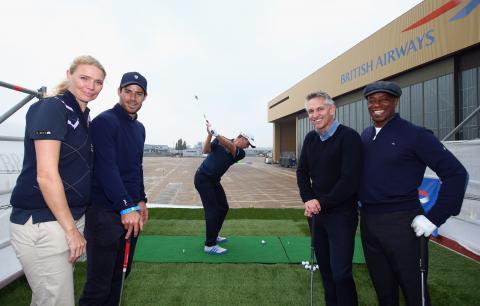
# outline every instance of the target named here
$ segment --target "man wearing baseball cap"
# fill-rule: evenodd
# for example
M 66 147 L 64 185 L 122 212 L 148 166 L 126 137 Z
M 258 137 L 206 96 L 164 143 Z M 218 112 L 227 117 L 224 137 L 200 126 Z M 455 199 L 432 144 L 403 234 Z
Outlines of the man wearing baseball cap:
M 207 136 L 203 148 L 203 153 L 208 155 L 196 172 L 194 179 L 194 185 L 200 195 L 203 207 L 205 212 L 206 236 L 204 244 L 204 252 L 208 254 L 219 255 L 226 253 L 227 249 L 217 244 L 227 242 L 227 238 L 219 236 L 222 226 L 227 214 L 229 207 L 224 190 L 220 182 L 221 178 L 228 169 L 232 165 L 245 157 L 245 149 L 249 147 L 255 148 L 255 142 L 253 134 L 249 132 L 242 132 L 234 139 L 229 139 L 219 134 L 207 120 Z M 216 137 L 213 141 L 211 137 Z
M 422 297 L 421 273 L 419 269 L 420 253 L 420 244 L 427 248 L 429 239 L 419 239 L 422 235 L 427 237 L 450 217 L 459 214 L 468 178 L 467 171 L 452 153 L 447 150 L 431 131 L 413 124 L 401 118 L 395 111 L 403 91 L 396 83 L 387 81 L 377 81 L 365 87 L 363 94 L 367 101 L 368 109 L 374 125 L 366 128 L 361 135 L 363 145 L 364 159 L 363 175 L 359 193 L 361 218 L 360 223 L 362 242 L 368 269 L 376 291 L 379 305 L 399 305 L 399 286 L 402 290 L 407 305 L 422 305 L 422 298 L 426 300 L 426 305 L 430 304 L 427 287 Z M 421 184 L 427 166 L 435 172 L 442 182 L 441 189 L 436 204 L 428 213 L 424 213 L 418 197 L 418 188 Z
M 92 190 L 92 204 L 87 210 L 86 217 L 85 236 L 87 240 L 87 279 L 82 296 L 80 300 L 80 305 L 118 305 L 122 283 L 122 267 L 125 251 L 126 241 L 129 240 L 131 245 L 127 272 L 127 276 L 130 271 L 134 250 L 139 233 L 148 219 L 147 200 L 144 189 L 143 170 L 142 163 L 145 138 L 145 127 L 139 122 L 137 113 L 141 108 L 147 96 L 147 80 L 139 72 L 128 72 L 123 75 L 118 90 L 119 101 L 113 108 L 102 113 L 93 120 L 91 125 L 92 139 L 94 150 L 94 168 Z

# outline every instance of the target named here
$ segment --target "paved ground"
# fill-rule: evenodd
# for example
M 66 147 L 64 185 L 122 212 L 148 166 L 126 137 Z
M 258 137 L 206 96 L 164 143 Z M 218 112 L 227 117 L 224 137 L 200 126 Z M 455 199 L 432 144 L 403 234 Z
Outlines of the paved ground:
M 282 208 L 303 207 L 298 191 L 294 169 L 282 168 L 277 165 L 264 164 L 264 158 L 254 157 L 248 157 L 232 166 L 222 178 L 222 184 L 226 192 L 230 207 L 235 208 L 253 207 L 258 208 Z M 193 180 L 196 169 L 204 158 L 145 157 L 144 162 L 145 190 L 150 203 L 185 205 L 202 205 L 199 196 L 193 185 Z

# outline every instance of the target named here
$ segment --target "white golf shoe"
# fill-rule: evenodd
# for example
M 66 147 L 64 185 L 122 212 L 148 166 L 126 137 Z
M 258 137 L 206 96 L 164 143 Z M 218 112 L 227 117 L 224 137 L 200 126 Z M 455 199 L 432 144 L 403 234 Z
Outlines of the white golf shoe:
M 215 255 L 221 255 L 226 253 L 227 251 L 228 250 L 217 245 L 213 245 L 215 246 L 204 246 L 204 252 L 208 254 Z

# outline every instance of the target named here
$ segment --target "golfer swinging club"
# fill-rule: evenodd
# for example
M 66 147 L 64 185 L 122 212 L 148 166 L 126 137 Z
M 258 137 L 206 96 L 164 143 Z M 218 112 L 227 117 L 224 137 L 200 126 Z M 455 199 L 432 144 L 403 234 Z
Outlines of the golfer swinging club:
M 206 236 L 204 249 L 205 253 L 210 254 L 218 255 L 226 253 L 228 250 L 216 244 L 218 243 L 227 242 L 227 238 L 218 236 L 228 211 L 229 207 L 224 190 L 220 182 L 221 178 L 231 165 L 245 157 L 245 149 L 249 146 L 255 148 L 253 134 L 241 132 L 237 138 L 233 140 L 228 139 L 223 136 L 219 135 L 218 131 L 214 129 L 208 121 L 206 121 L 208 135 L 203 146 L 203 153 L 208 155 L 196 172 L 194 180 L 195 187 L 200 195 L 204 211 L 206 227 Z M 211 137 L 216 137 L 213 141 Z

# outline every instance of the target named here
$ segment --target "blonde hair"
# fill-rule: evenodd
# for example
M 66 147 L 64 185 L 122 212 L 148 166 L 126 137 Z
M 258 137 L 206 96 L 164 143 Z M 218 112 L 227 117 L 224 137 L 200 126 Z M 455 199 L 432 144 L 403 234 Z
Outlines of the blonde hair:
M 82 55 L 77 57 L 76 57 L 71 64 L 69 68 L 69 71 L 72 75 L 78 67 L 78 66 L 83 65 L 93 65 L 100 69 L 103 73 L 105 78 L 106 72 L 104 68 L 100 62 L 96 59 L 93 57 L 89 55 Z M 65 79 L 55 87 L 51 93 L 47 96 L 54 96 L 64 94 L 65 92 L 68 88 L 69 84 L 67 79 Z

